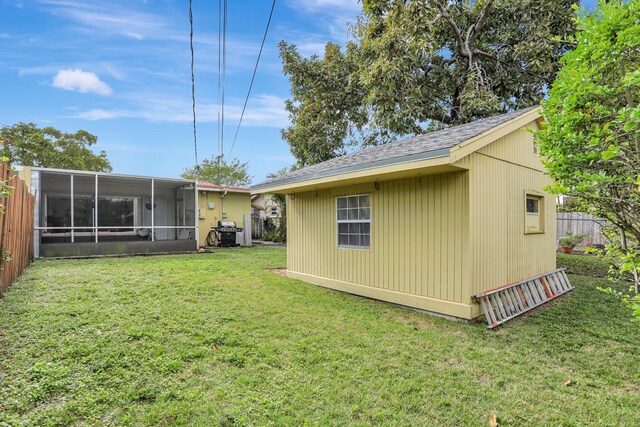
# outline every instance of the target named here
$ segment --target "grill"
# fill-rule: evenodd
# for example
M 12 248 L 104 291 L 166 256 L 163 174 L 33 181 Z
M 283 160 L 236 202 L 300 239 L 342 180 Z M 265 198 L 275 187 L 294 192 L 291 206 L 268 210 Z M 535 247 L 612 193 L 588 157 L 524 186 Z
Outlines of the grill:
M 237 246 L 236 239 L 236 234 L 242 232 L 244 228 L 237 227 L 235 221 L 218 221 L 218 226 L 211 229 L 217 233 L 218 237 L 218 245 L 224 247 L 228 247 Z

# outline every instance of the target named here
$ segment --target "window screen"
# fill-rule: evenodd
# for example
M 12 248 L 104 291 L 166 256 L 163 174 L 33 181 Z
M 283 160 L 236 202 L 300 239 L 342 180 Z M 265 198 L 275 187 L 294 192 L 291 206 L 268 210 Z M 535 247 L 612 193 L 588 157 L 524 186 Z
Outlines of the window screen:
M 129 197 L 100 197 L 98 200 L 98 226 L 115 226 L 120 227 L 125 226 L 134 227 L 135 207 L 135 198 Z
M 539 212 L 539 198 L 537 197 L 528 196 L 526 200 L 526 212 L 530 214 L 538 214 Z
M 358 196 L 337 197 L 337 213 L 338 247 L 349 247 L 368 248 L 370 245 L 370 220 L 371 216 L 370 195 L 356 195 Z
M 93 227 L 94 202 L 92 197 L 88 196 L 75 196 L 73 202 L 74 212 L 73 225 L 71 219 L 71 197 L 64 195 L 46 195 L 46 210 L 45 225 L 48 227 Z M 48 232 L 59 233 L 69 232 L 68 230 L 53 229 Z

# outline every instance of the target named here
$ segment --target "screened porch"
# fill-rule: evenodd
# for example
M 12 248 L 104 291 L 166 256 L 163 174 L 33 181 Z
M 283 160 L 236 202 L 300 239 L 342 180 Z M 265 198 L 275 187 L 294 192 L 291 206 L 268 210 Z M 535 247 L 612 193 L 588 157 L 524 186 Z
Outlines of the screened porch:
M 191 251 L 196 250 L 196 200 L 195 185 L 193 181 L 120 175 L 90 172 L 43 169 L 34 168 L 31 173 L 32 188 L 38 196 L 35 215 L 35 256 L 49 257 L 60 256 L 80 256 Z

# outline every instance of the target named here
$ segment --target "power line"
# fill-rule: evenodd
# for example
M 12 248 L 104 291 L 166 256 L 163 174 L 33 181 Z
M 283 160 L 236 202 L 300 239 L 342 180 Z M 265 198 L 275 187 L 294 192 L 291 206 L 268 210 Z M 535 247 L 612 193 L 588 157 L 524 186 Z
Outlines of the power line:
M 225 110 L 225 91 L 226 69 L 226 50 L 227 52 L 226 44 L 227 22 L 227 0 L 223 0 L 223 9 L 222 42 L 222 77 L 221 100 L 221 128 L 220 151 L 220 156 L 224 156 L 224 132 Z
M 235 145 L 248 101 L 250 96 L 255 77 L 268 32 L 269 28 L 276 2 L 276 0 L 273 0 L 271 9 L 269 15 L 259 52 L 257 58 L 250 84 L 244 103 L 240 118 L 237 127 L 231 148 L 229 152 L 230 157 Z
M 191 62 L 190 68 L 191 70 L 191 88 L 192 102 L 193 124 L 193 132 L 194 146 L 195 162 L 196 168 L 198 165 L 197 136 L 196 127 L 196 109 L 195 86 L 194 61 L 193 34 L 193 21 L 192 4 L 192 0 L 189 0 L 189 12 L 190 34 L 190 40 Z
M 218 98 L 220 101 L 221 87 L 221 31 L 222 9 L 222 0 L 218 0 L 218 81 L 217 92 Z M 220 104 L 218 107 L 218 118 L 217 122 L 218 138 L 217 142 L 218 146 L 217 149 L 220 153 L 221 129 Z

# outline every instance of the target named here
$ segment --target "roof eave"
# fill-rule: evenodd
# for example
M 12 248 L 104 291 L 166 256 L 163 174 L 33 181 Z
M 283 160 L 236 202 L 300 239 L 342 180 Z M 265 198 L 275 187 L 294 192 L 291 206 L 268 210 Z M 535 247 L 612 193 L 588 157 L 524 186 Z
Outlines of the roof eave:
M 240 193 L 251 194 L 251 190 L 249 189 L 236 189 L 218 188 L 220 189 L 203 187 L 198 186 L 197 189 L 199 191 L 219 192 L 221 193 L 225 192 L 232 193 Z
M 298 190 L 310 188 L 323 188 L 339 182 L 341 186 L 373 178 L 390 179 L 408 172 L 420 169 L 427 169 L 451 164 L 448 149 L 431 151 L 432 156 L 424 156 L 428 153 L 419 153 L 421 158 L 416 155 L 408 156 L 404 161 L 382 164 L 372 164 L 367 168 L 363 168 L 359 165 L 352 170 L 345 168 L 329 171 L 331 174 L 319 174 L 315 176 L 306 175 L 276 182 L 257 185 L 251 188 L 252 194 L 275 193 L 290 193 Z

